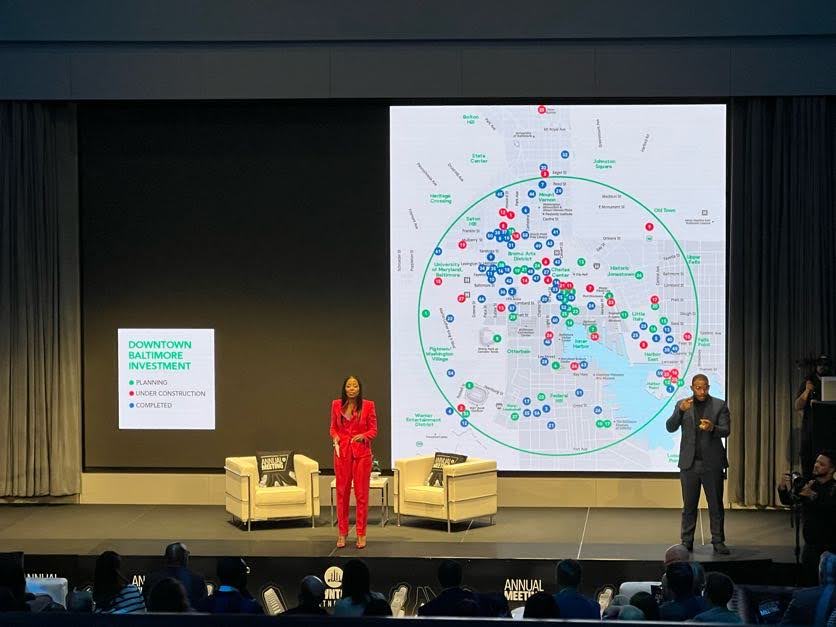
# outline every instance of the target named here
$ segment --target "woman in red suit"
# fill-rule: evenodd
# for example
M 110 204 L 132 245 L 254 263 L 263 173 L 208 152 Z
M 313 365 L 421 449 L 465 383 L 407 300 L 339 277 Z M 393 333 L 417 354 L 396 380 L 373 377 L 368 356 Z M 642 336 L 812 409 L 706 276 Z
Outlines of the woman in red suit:
M 357 377 L 349 376 L 344 382 L 340 398 L 332 401 L 330 431 L 334 449 L 334 464 L 336 479 L 336 499 L 338 522 L 338 532 L 337 549 L 345 547 L 349 526 L 349 510 L 351 486 L 353 481 L 356 505 L 356 525 L 357 537 L 356 548 L 361 549 L 366 546 L 366 533 L 370 476 L 372 463 L 371 441 L 377 436 L 377 421 L 374 402 L 362 398 L 362 386 Z

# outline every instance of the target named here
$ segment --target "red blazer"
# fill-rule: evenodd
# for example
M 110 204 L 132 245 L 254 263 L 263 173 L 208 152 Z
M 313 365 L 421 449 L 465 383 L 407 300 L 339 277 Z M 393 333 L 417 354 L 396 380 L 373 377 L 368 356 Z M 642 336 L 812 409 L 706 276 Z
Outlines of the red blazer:
M 353 457 L 363 457 L 371 455 L 371 441 L 377 436 L 377 420 L 374 401 L 363 399 L 361 411 L 350 420 L 346 420 L 342 415 L 342 399 L 336 399 L 332 402 L 330 432 L 332 440 L 339 437 L 339 442 L 341 454 L 350 447 Z M 363 442 L 351 442 L 352 437 L 361 434 L 367 439 Z

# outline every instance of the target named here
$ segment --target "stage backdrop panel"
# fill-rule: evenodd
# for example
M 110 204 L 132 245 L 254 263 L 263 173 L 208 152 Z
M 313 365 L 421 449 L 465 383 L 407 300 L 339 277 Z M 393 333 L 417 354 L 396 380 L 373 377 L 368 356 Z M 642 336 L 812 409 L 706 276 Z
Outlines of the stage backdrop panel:
M 664 424 L 679 399 L 690 395 L 690 378 L 699 371 L 710 376 L 714 396 L 725 396 L 726 168 L 726 105 L 473 105 L 392 107 L 390 114 L 390 252 L 392 359 L 392 457 L 444 451 L 497 460 L 501 470 L 670 472 L 677 469 L 679 434 L 668 434 Z
M 86 468 L 222 468 L 225 456 L 254 454 L 258 450 L 295 450 L 318 460 L 322 468 L 332 468 L 332 449 L 328 433 L 330 401 L 338 395 L 344 377 L 350 373 L 361 377 L 367 397 L 377 401 L 381 429 L 373 451 L 389 465 L 389 355 L 387 257 L 387 108 L 380 105 L 293 103 L 147 103 L 79 105 L 83 325 L 84 445 Z M 117 329 L 214 329 L 215 429 L 119 430 L 119 405 L 132 388 L 127 381 L 119 392 Z

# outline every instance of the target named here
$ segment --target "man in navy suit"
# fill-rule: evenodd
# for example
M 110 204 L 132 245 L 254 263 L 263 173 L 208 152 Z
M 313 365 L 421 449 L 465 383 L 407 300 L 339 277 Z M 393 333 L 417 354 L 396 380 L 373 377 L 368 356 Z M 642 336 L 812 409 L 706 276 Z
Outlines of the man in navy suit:
M 666 424 L 667 431 L 672 433 L 681 428 L 679 463 L 683 502 L 681 529 L 681 542 L 692 551 L 701 486 L 705 493 L 708 505 L 713 548 L 717 554 L 728 555 L 730 550 L 725 546 L 723 493 L 725 468 L 729 467 L 722 438 L 727 437 L 730 431 L 730 414 L 725 401 L 709 396 L 709 381 L 706 375 L 698 374 L 693 377 L 691 387 L 693 395 L 678 402 Z

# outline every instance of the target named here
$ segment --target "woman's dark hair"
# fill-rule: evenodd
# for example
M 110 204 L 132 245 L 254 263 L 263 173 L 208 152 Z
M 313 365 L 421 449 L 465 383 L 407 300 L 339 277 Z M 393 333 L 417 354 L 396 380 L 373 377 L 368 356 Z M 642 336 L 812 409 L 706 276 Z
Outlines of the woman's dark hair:
M 120 573 L 121 558 L 115 551 L 105 551 L 97 557 L 94 574 L 94 580 L 93 599 L 98 607 L 108 607 L 116 596 L 126 584 L 128 580 Z
M 368 601 L 370 597 L 370 572 L 367 565 L 361 560 L 353 559 L 346 562 L 343 568 L 342 586 L 343 596 L 351 598 L 352 603 L 357 604 L 364 603 Z
M 525 604 L 524 614 L 523 618 L 540 618 L 544 619 L 553 618 L 560 618 L 560 611 L 554 595 L 544 591 L 540 591 L 529 597 Z
M 359 412 L 362 408 L 363 401 L 362 384 L 359 378 L 353 375 L 349 375 L 343 382 L 341 390 L 341 396 L 342 408 L 345 408 L 348 401 L 348 398 L 345 390 L 347 382 L 351 379 L 355 379 L 358 384 L 358 394 L 356 398 L 356 403 L 355 410 Z
M 659 607 L 654 596 L 650 593 L 645 591 L 641 591 L 634 594 L 630 599 L 629 604 L 640 609 L 644 614 L 646 620 L 651 621 L 659 621 Z
M 149 598 L 149 611 L 154 612 L 187 612 L 191 610 L 188 599 L 187 594 L 181 582 L 176 579 L 168 577 L 161 580 L 155 584 L 150 593 Z

